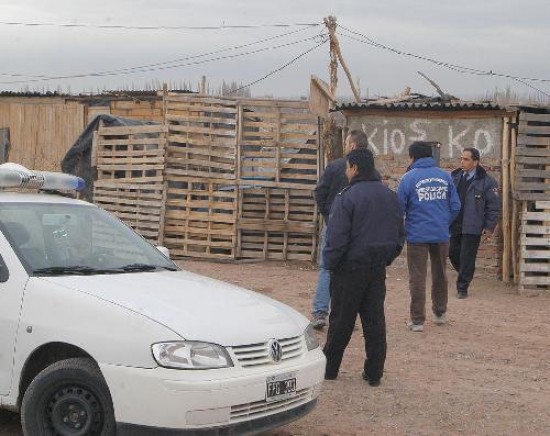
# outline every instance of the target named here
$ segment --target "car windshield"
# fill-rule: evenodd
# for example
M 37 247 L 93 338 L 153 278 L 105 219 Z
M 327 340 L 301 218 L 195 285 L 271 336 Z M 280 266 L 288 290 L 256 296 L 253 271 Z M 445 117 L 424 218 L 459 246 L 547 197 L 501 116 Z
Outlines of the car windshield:
M 130 273 L 144 271 L 169 270 L 177 270 L 176 265 L 129 227 L 107 212 L 99 208 L 83 204 L 53 203 L 6 203 L 0 204 L 0 229 L 11 245 L 29 274 L 37 276 Z

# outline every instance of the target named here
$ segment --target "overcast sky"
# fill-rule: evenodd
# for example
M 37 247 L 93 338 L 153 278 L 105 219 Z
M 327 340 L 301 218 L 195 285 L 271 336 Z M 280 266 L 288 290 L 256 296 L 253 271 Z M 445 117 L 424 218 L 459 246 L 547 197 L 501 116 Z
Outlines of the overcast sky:
M 269 27 L 274 24 L 320 23 L 325 16 L 335 15 L 341 28 L 339 38 L 344 57 L 364 97 L 391 96 L 410 86 L 413 92 L 435 95 L 435 89 L 416 72 L 421 71 L 438 83 L 445 92 L 467 99 L 482 97 L 498 88 L 536 96 L 537 92 L 514 79 L 466 74 L 425 61 L 369 45 L 369 40 L 397 50 L 458 66 L 523 78 L 545 79 L 549 81 L 524 81 L 550 95 L 550 0 L 300 0 L 188 0 L 94 0 L 0 0 L 0 90 L 59 90 L 76 93 L 120 89 L 144 89 L 154 83 L 191 83 L 195 90 L 202 75 L 206 76 L 211 88 L 217 88 L 223 80 L 247 84 L 261 78 L 322 42 L 318 35 L 324 32 L 324 27 Z M 303 56 L 287 67 L 251 87 L 252 96 L 299 97 L 307 94 L 312 73 L 328 82 L 329 46 L 325 44 Z M 161 29 L 168 26 L 236 26 L 240 25 L 263 26 L 243 29 L 223 28 L 212 30 L 184 29 L 177 30 Z M 340 68 L 338 91 L 340 98 L 351 94 L 344 72 Z M 132 70 L 123 74 L 92 76 L 94 74 L 152 65 L 153 71 Z M 41 76 L 53 77 L 83 75 L 87 77 L 46 80 L 36 80 Z M 159 27 L 149 30 L 132 29 L 133 25 Z M 97 27 L 106 25 L 126 27 L 118 29 Z M 84 27 L 63 27 L 62 24 L 78 24 Z M 32 24 L 53 24 L 53 26 L 28 26 Z M 215 57 L 226 58 L 205 62 Z M 258 51 L 244 56 L 240 53 Z M 217 54 L 198 57 L 213 52 Z

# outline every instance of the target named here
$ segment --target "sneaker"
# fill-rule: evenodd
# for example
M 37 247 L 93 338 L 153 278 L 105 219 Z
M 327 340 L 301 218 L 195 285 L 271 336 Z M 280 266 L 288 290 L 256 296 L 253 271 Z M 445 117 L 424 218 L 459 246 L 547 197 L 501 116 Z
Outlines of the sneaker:
M 362 375 L 363 380 L 365 380 L 371 387 L 375 387 L 380 386 L 381 381 L 379 380 L 381 379 L 373 380 L 369 379 L 369 378 L 365 372 L 363 372 Z
M 313 328 L 317 330 L 319 330 L 323 329 L 326 325 L 326 319 L 327 315 L 323 314 L 315 314 L 312 323 Z
M 468 297 L 468 293 L 463 291 L 458 291 L 457 294 L 457 298 L 460 299 L 464 299 Z
M 424 328 L 424 325 L 422 324 L 416 324 L 411 321 L 407 323 L 408 328 L 413 332 L 423 332 Z
M 444 313 L 440 315 L 435 315 L 434 323 L 437 325 L 443 325 L 447 323 L 447 318 L 446 313 Z

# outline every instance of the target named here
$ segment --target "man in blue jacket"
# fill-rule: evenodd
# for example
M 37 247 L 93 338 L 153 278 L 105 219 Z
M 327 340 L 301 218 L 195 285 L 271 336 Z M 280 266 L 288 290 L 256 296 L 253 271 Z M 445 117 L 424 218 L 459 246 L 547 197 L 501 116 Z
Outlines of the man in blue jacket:
M 386 353 L 386 328 L 384 311 L 386 268 L 400 253 L 404 244 L 403 215 L 396 194 L 382 183 L 374 167 L 374 157 L 369 149 L 356 149 L 347 155 L 346 175 L 350 183 L 334 200 L 327 228 L 327 244 L 322 254 L 325 267 L 331 271 L 330 289 L 331 307 L 327 340 L 323 350 L 327 359 L 325 379 L 332 380 L 337 378 L 344 351 L 350 340 L 358 313 L 361 319 L 366 353 L 363 377 L 371 386 L 378 386 L 383 375 Z
M 405 227 L 407 238 L 407 259 L 411 300 L 409 329 L 414 332 L 423 332 L 425 320 L 427 261 L 429 254 L 431 267 L 432 285 L 431 293 L 432 307 L 436 324 L 445 324 L 448 299 L 448 284 L 446 267 L 449 245 L 449 227 L 460 211 L 460 201 L 450 175 L 436 166 L 432 153 L 434 142 L 418 141 L 409 145 L 409 156 L 412 160 L 409 170 L 401 179 L 397 190 L 400 203 L 405 215 Z
M 474 275 L 477 253 L 482 235 L 486 237 L 492 235 L 497 224 L 500 210 L 500 201 L 498 195 L 498 187 L 496 182 L 480 164 L 480 152 L 474 148 L 464 148 L 461 157 L 461 168 L 454 170 L 451 175 L 458 192 L 462 206 L 459 214 L 452 224 L 449 254 L 451 263 L 458 273 L 457 284 L 457 297 L 462 299 L 468 297 L 468 289 Z

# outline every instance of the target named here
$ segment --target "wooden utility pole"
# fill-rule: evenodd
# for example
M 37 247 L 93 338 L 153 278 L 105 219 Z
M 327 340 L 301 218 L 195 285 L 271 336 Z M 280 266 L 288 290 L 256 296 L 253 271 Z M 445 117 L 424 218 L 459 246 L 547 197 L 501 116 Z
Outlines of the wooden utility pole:
M 329 92 L 331 95 L 330 104 L 330 108 L 333 109 L 335 105 L 338 80 L 337 70 L 339 61 L 346 74 L 356 101 L 360 103 L 360 95 L 355 86 L 351 77 L 351 74 L 343 58 L 338 40 L 336 34 L 337 25 L 335 16 L 329 16 L 324 19 L 324 23 L 328 29 L 330 42 L 330 52 L 329 75 L 330 79 L 329 86 Z M 323 132 L 321 138 L 324 150 L 325 164 L 343 155 L 343 139 L 340 132 L 336 127 L 334 121 L 329 117 L 323 120 Z
M 361 101 L 359 93 L 353 81 L 349 68 L 344 60 L 336 34 L 336 30 L 337 26 L 336 21 L 336 17 L 330 16 L 324 19 L 324 23 L 329 31 L 330 45 L 330 54 L 331 58 L 330 67 L 330 81 L 331 91 L 335 96 L 337 83 L 337 65 L 339 61 L 342 66 L 350 84 L 351 89 L 354 95 L 356 102 L 360 102 Z

